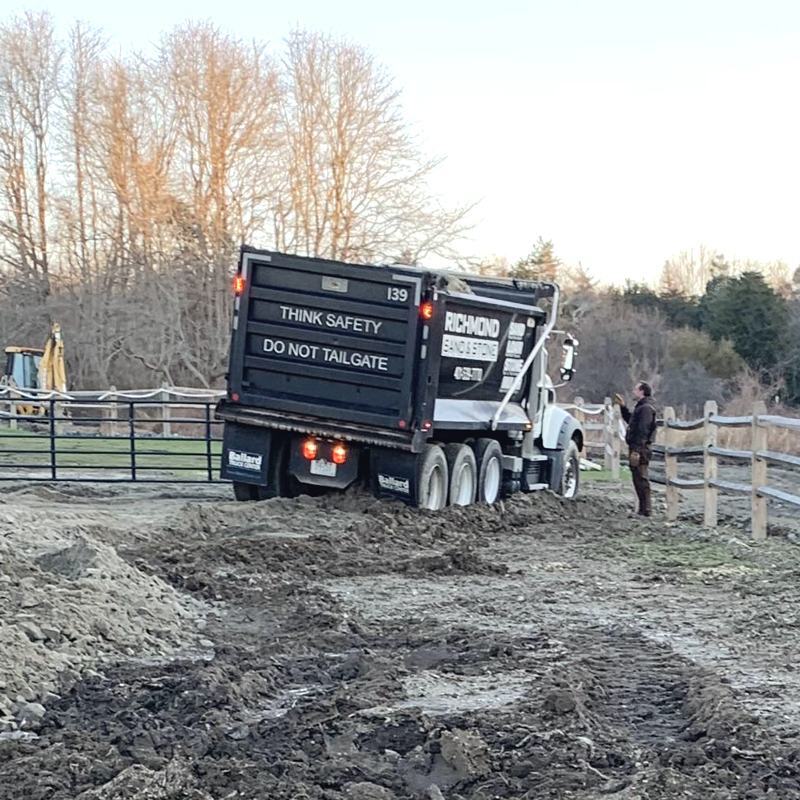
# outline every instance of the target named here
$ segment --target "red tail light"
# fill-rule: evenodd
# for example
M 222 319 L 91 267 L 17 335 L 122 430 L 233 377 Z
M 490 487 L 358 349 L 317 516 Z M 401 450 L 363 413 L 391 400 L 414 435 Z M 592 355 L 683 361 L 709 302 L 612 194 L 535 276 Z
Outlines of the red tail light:
M 233 280 L 233 289 L 234 293 L 237 297 L 242 295 L 244 291 L 246 282 L 244 276 L 238 273 Z
M 434 314 L 434 306 L 432 302 L 426 301 L 420 305 L 419 313 L 421 318 L 426 321 L 431 320 Z
M 347 459 L 348 453 L 346 446 L 344 444 L 338 443 L 332 449 L 332 459 L 335 464 L 340 465 L 345 463 Z
M 302 454 L 307 460 L 312 461 L 317 458 L 319 448 L 317 441 L 312 438 L 309 438 L 304 441 L 302 445 Z

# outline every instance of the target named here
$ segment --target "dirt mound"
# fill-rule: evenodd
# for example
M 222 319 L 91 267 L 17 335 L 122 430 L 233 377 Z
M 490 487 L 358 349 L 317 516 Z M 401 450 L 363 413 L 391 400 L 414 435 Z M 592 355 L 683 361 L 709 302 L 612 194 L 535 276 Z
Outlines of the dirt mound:
M 188 504 L 165 523 L 166 532 L 174 535 L 127 553 L 140 564 L 154 564 L 177 588 L 199 593 L 210 599 L 239 599 L 266 575 L 276 574 L 309 579 L 394 573 L 413 575 L 436 574 L 502 574 L 508 571 L 508 565 L 492 557 L 492 539 L 512 532 L 514 536 L 544 538 L 554 526 L 570 535 L 577 535 L 576 512 L 587 517 L 598 513 L 596 508 L 583 503 L 572 504 L 548 492 L 535 499 L 521 495 L 499 506 L 453 507 L 434 515 L 399 504 L 381 502 L 362 492 L 355 491 L 342 495 L 277 500 L 251 504 L 232 503 L 211 505 Z M 188 540 L 184 533 L 189 528 L 193 534 Z
M 4 609 L 0 622 L 0 730 L 13 731 L 19 726 L 35 729 L 38 715 L 29 713 L 38 703 L 50 701 L 60 675 L 75 680 L 84 669 L 121 657 L 167 657 L 198 640 L 198 625 L 204 624 L 205 608 L 201 602 L 182 596 L 156 576 L 139 571 L 121 559 L 114 549 L 86 535 L 85 529 L 62 530 L 34 512 L 24 523 L 22 514 L 0 516 L 0 608 Z

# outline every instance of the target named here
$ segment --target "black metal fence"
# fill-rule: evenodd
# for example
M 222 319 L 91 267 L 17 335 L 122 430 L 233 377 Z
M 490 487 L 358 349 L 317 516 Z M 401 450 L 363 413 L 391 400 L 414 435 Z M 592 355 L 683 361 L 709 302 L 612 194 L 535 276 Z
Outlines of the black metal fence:
M 0 414 L 0 481 L 69 481 L 74 482 L 219 483 L 222 425 L 214 420 L 215 399 L 145 399 L 116 396 L 108 399 L 63 397 L 5 399 L 8 410 Z

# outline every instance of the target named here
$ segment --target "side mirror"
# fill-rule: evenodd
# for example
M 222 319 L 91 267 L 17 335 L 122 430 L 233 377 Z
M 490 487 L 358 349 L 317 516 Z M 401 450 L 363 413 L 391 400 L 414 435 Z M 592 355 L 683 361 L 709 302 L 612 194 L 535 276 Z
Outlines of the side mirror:
M 560 371 L 561 380 L 567 382 L 571 380 L 575 372 L 575 361 L 577 354 L 578 340 L 568 334 L 562 346 L 563 354 L 563 359 Z

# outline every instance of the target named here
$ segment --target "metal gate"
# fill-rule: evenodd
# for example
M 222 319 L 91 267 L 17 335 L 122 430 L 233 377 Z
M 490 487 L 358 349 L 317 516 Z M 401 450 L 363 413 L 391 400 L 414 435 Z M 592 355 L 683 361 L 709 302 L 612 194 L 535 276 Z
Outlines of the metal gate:
M 222 431 L 222 424 L 213 420 L 217 393 L 197 394 L 164 389 L 140 393 L 77 393 L 70 395 L 39 395 L 6 390 L 0 397 L 0 481 L 134 482 L 149 483 L 219 483 Z

